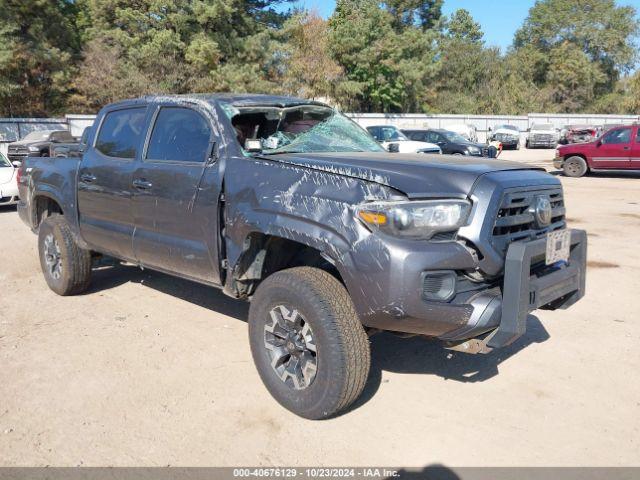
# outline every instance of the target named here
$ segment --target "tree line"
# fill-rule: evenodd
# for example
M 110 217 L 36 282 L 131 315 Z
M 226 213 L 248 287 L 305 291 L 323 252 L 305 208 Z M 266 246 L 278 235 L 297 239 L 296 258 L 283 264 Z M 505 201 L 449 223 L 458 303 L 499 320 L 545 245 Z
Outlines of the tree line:
M 69 111 L 92 113 L 108 102 L 149 93 L 217 92 L 224 91 L 274 93 L 326 99 L 345 110 L 361 112 L 416 112 L 486 114 L 524 114 L 530 112 L 638 113 L 640 105 L 640 73 L 636 73 L 639 24 L 634 7 L 616 5 L 615 0 L 538 0 L 516 33 L 511 47 L 505 52 L 485 44 L 482 29 L 467 10 L 459 9 L 449 16 L 442 15 L 443 0 L 338 0 L 333 14 L 325 20 L 316 13 L 292 8 L 288 0 L 0 0 L 0 116 L 51 116 Z

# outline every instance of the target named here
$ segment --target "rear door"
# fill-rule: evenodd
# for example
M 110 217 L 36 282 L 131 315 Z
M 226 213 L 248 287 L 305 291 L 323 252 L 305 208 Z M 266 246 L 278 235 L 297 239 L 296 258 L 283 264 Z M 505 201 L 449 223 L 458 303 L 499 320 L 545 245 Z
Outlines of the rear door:
M 134 225 L 132 213 L 132 185 L 133 173 L 136 167 L 136 159 L 140 156 L 146 132 L 147 106 L 131 106 L 108 111 L 102 118 L 97 135 L 91 147 L 85 152 L 79 169 L 78 180 L 78 204 L 80 228 L 83 237 L 93 249 L 127 260 L 135 260 L 133 253 L 132 240 Z
M 219 284 L 218 237 L 218 202 L 221 186 L 220 164 L 214 158 L 218 139 L 213 122 L 207 112 L 193 106 L 163 104 L 155 107 L 152 123 L 142 160 L 134 174 L 133 183 L 135 191 L 133 199 L 135 230 L 133 242 L 136 256 L 142 265 L 210 283 Z
M 632 139 L 633 127 L 630 126 L 613 129 L 604 134 L 602 138 L 597 142 L 593 153 L 592 162 L 594 168 L 615 169 L 626 169 L 631 167 L 630 163 L 631 157 Z
M 428 142 L 427 138 L 427 132 L 421 131 L 408 131 L 407 136 L 409 138 L 414 141 Z

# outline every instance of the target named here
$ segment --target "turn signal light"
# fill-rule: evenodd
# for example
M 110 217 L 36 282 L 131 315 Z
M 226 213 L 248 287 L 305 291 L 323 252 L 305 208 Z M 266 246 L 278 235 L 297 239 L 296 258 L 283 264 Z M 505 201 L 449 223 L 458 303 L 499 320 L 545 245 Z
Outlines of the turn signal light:
M 372 225 L 385 225 L 387 222 L 387 218 L 385 214 L 377 212 L 365 211 L 359 211 L 358 214 L 361 219 L 366 223 Z

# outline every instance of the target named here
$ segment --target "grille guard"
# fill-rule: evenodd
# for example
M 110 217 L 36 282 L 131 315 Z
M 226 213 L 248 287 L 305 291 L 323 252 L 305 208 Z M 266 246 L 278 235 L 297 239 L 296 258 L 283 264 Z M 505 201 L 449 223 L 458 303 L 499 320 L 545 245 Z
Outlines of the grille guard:
M 509 345 L 525 333 L 527 316 L 531 311 L 543 307 L 550 309 L 566 309 L 583 297 L 585 292 L 586 269 L 587 236 L 585 230 L 571 230 L 571 249 L 568 265 L 541 277 L 531 273 L 532 259 L 545 255 L 546 245 L 546 238 L 536 240 L 529 242 L 514 242 L 509 246 L 505 264 L 502 311 L 500 326 L 482 341 L 490 348 L 499 348 Z

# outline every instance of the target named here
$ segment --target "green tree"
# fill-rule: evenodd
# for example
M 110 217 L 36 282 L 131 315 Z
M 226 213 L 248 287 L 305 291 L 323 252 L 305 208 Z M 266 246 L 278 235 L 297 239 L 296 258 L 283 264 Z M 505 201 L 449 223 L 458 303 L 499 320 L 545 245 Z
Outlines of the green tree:
M 328 23 L 316 13 L 301 12 L 292 16 L 284 25 L 282 32 L 283 82 L 284 92 L 307 98 L 333 98 L 335 94 L 335 84 L 341 80 L 343 70 L 329 54 L 329 36 Z
M 74 98 L 78 105 L 85 103 L 87 108 L 94 109 L 99 107 L 105 98 L 119 98 L 154 92 L 182 93 L 192 91 L 253 90 L 269 92 L 279 91 L 278 70 L 274 65 L 276 29 L 282 27 L 289 14 L 277 12 L 274 7 L 282 1 L 254 0 L 176 0 L 170 2 L 159 0 L 139 0 L 134 3 L 126 0 L 86 0 L 91 25 L 87 32 L 88 39 L 84 51 L 85 57 L 75 84 L 77 94 Z M 94 80 L 100 75 L 95 57 L 110 64 L 117 76 L 110 85 L 100 85 L 107 88 L 107 95 L 99 95 L 100 90 Z
M 637 47 L 635 43 L 638 32 L 638 24 L 635 7 L 627 6 L 617 6 L 615 0 L 539 0 L 530 10 L 528 16 L 523 25 L 516 33 L 514 43 L 516 49 L 529 45 L 549 55 L 555 49 L 562 48 L 565 53 L 572 47 L 585 54 L 587 59 L 597 64 L 599 69 L 606 75 L 608 80 L 599 93 L 602 93 L 613 86 L 621 74 L 634 66 L 637 59 Z
M 388 0 L 383 2 L 393 19 L 393 26 L 398 30 L 402 30 L 407 27 L 418 25 L 425 30 L 438 27 L 441 19 L 443 0 Z
M 82 3 L 71 0 L 52 1 L 48 0 L 0 0 L 0 116 L 42 116 L 61 112 L 64 106 L 70 90 L 70 79 L 73 73 L 73 65 L 81 46 L 81 28 L 76 22 Z
M 584 111 L 586 107 L 592 103 L 596 97 L 596 93 L 598 86 L 607 81 L 606 76 L 600 69 L 599 64 L 591 61 L 587 55 L 573 46 L 568 41 L 551 50 L 546 81 L 549 94 L 549 102 L 546 109 L 550 111 L 567 112 Z
M 331 54 L 344 71 L 344 79 L 336 87 L 336 98 L 344 108 L 367 112 L 378 111 L 387 112 L 420 111 L 432 93 L 431 84 L 435 71 L 435 46 L 436 32 L 425 28 L 421 25 L 409 23 L 397 25 L 397 13 L 381 7 L 376 0 L 338 0 L 334 14 L 329 20 Z
M 461 9 L 456 11 L 445 22 L 445 31 L 439 42 L 439 68 L 436 81 L 438 95 L 433 104 L 434 109 L 439 112 L 456 113 L 478 113 L 481 103 L 478 97 L 478 89 L 492 73 L 487 69 L 487 64 L 494 61 L 499 54 L 496 49 L 485 49 L 483 42 L 483 33 L 479 25 L 468 11 Z
M 447 31 L 450 38 L 471 43 L 479 44 L 483 43 L 483 33 L 480 24 L 475 21 L 470 12 L 465 9 L 457 9 L 451 16 L 451 17 L 446 24 Z

